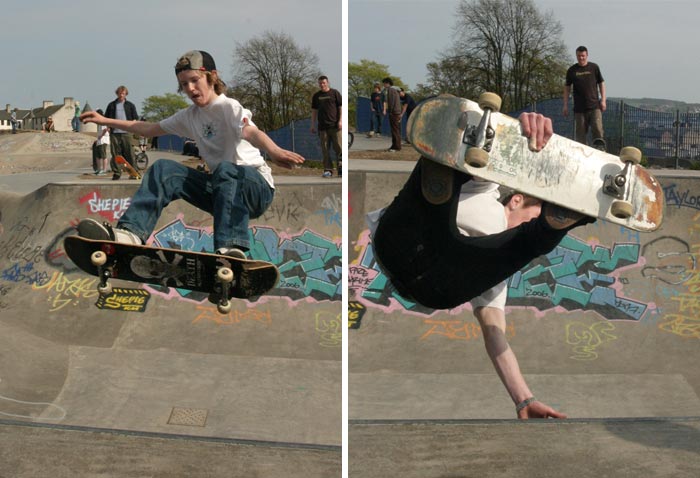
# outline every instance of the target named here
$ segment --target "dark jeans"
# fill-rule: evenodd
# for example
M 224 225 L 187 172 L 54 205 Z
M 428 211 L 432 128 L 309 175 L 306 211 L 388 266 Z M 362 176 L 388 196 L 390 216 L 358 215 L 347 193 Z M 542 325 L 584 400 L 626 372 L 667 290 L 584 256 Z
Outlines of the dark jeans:
M 393 114 L 393 113 L 389 115 L 389 121 L 391 129 L 392 140 L 391 149 L 397 150 L 401 150 L 402 139 L 401 136 L 401 114 Z
M 117 155 L 121 155 L 133 167 L 135 167 L 133 156 L 133 150 L 131 142 L 130 134 L 126 133 L 112 133 L 110 135 L 110 146 L 111 154 L 110 167 L 115 174 L 119 176 L 121 175 L 121 167 L 115 163 L 114 159 Z
M 171 160 L 160 159 L 154 163 L 144 176 L 140 187 L 132 199 L 130 206 L 119 221 L 118 226 L 137 234 L 145 243 L 155 227 L 163 209 L 171 202 L 181 198 L 196 207 L 213 215 L 214 233 L 214 249 L 235 246 L 248 251 L 250 244 L 248 229 L 249 219 L 259 217 L 270 205 L 274 196 L 274 190 L 254 167 L 246 166 L 239 166 L 227 161 L 218 165 L 211 174 L 193 169 Z
M 371 112 L 370 121 L 370 130 L 377 134 L 381 134 L 382 116 L 381 112 L 377 111 L 373 111 L 375 112 Z
M 456 217 L 461 185 L 470 180 L 471 176 L 455 171 L 452 198 L 444 204 L 436 206 L 425 200 L 421 190 L 421 162 L 428 160 L 420 159 L 404 187 L 383 214 L 373 238 L 373 248 L 377 261 L 400 294 L 427 307 L 438 309 L 449 309 L 465 303 L 506 279 L 537 257 L 553 250 L 573 226 L 562 230 L 551 229 L 542 216 L 501 233 L 477 237 L 464 236 L 457 230 Z
M 333 165 L 330 158 L 329 141 L 336 155 L 338 167 L 338 171 L 340 174 L 342 167 L 342 149 L 340 139 L 340 130 L 336 128 L 323 130 L 318 131 L 323 157 L 323 166 L 325 171 L 333 171 Z

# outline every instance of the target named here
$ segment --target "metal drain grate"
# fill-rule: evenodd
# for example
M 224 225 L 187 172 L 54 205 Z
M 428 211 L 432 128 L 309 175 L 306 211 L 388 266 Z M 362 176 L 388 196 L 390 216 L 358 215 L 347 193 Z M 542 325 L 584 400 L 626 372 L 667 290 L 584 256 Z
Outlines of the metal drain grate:
M 190 426 L 205 427 L 208 414 L 208 410 L 204 409 L 185 408 L 173 407 L 170 417 L 167 423 L 170 425 L 177 425 Z

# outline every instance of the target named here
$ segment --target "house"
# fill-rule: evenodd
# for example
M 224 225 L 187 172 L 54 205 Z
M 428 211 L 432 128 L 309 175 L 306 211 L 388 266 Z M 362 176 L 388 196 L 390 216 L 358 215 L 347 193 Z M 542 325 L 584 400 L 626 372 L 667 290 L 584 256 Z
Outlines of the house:
M 54 105 L 53 101 L 47 100 L 43 101 L 43 106 L 29 110 L 17 110 L 17 119 L 21 121 L 21 128 L 28 130 L 42 130 L 49 117 L 53 118 L 55 131 L 72 131 L 72 126 L 71 122 L 75 114 L 75 107 L 77 102 L 71 97 L 64 97 L 63 104 L 58 105 Z M 4 110 L 0 111 L 0 131 L 7 130 L 12 130 L 9 119 L 13 108 L 8 104 Z M 81 124 L 80 128 L 81 132 L 96 132 L 97 126 L 92 124 Z M 89 106 L 86 103 L 86 110 Z
M 0 111 L 0 131 L 11 131 L 12 129 L 11 121 L 10 121 L 12 112 L 15 111 L 17 120 L 19 124 L 17 128 L 24 128 L 24 124 L 27 118 L 30 116 L 31 112 L 30 110 L 24 110 L 16 108 L 12 108 L 10 104 L 7 104 L 5 109 Z

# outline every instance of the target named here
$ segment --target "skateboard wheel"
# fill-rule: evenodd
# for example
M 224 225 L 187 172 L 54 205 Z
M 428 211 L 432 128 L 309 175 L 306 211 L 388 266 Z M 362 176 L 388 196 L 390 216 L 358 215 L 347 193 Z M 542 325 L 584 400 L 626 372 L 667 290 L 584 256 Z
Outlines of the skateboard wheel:
M 620 160 L 623 162 L 630 162 L 634 164 L 639 164 L 641 161 L 642 155 L 641 151 L 637 148 L 628 146 L 621 149 L 620 154 Z
M 466 155 L 465 160 L 468 165 L 473 167 L 480 168 L 485 167 L 488 163 L 489 157 L 487 152 L 480 148 L 474 147 L 468 149 Z
M 229 300 L 224 301 L 226 302 L 222 301 L 218 303 L 217 308 L 218 312 L 222 314 L 228 314 L 231 310 L 232 306 L 232 302 Z
M 478 102 L 480 109 L 489 109 L 495 112 L 499 112 L 502 102 L 500 96 L 494 93 L 487 92 L 480 95 Z
M 105 264 L 107 260 L 107 255 L 102 251 L 96 251 L 92 253 L 90 258 L 91 262 L 94 266 L 101 266 Z
M 233 280 L 233 273 L 231 269 L 227 267 L 222 267 L 217 270 L 217 278 L 222 282 L 232 282 Z
M 112 286 L 108 281 L 104 286 L 100 285 L 98 285 L 97 289 L 99 294 L 102 296 L 110 295 L 113 291 Z
M 611 214 L 616 217 L 622 219 L 626 219 L 632 216 L 633 212 L 633 206 L 630 202 L 621 200 L 615 200 L 611 205 Z

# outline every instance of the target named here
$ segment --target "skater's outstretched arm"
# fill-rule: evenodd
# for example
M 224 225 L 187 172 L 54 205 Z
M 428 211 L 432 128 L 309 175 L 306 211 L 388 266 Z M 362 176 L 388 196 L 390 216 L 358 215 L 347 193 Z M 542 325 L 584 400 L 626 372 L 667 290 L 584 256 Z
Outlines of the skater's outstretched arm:
M 534 398 L 520 370 L 516 356 L 509 345 L 505 334 L 506 320 L 504 311 L 494 307 L 479 307 L 474 310 L 474 314 L 480 323 L 486 350 L 501 380 L 511 397 L 515 405 L 526 404 L 516 412 L 519 419 L 538 418 L 566 418 L 565 414 L 559 412 L 539 401 L 533 400 L 529 402 L 525 401 Z

